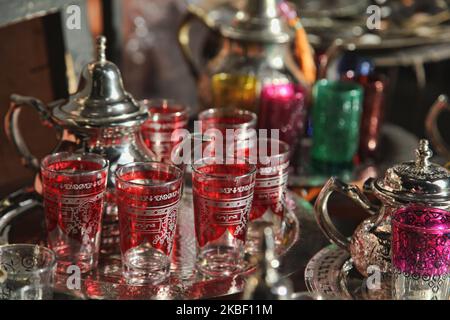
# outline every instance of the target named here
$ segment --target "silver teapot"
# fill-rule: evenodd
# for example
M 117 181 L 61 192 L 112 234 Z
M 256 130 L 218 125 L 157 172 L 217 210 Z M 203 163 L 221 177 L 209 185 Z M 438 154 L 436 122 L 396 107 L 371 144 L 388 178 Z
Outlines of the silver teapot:
M 216 108 L 242 108 L 247 109 L 258 114 L 259 110 L 260 97 L 265 87 L 277 84 L 292 84 L 299 85 L 307 91 L 315 78 L 315 67 L 313 55 L 305 35 L 303 42 L 296 39 L 295 32 L 280 12 L 281 0 L 211 1 L 207 1 L 195 1 L 189 5 L 189 14 L 184 20 L 179 30 L 178 39 L 182 52 L 191 71 L 197 81 L 199 99 L 203 110 L 212 106 Z M 199 57 L 195 54 L 197 50 L 192 50 L 196 42 L 191 33 L 195 20 L 200 20 L 212 32 L 207 42 L 209 50 L 202 50 L 206 55 Z M 303 48 L 302 53 L 301 64 L 293 49 L 294 44 Z M 313 79 L 304 76 L 313 74 Z
M 155 155 L 147 148 L 141 135 L 140 126 L 148 117 L 147 109 L 141 105 L 124 89 L 121 75 L 117 66 L 111 62 L 106 60 L 105 54 L 106 44 L 106 38 L 100 35 L 97 39 L 97 55 L 96 60 L 86 65 L 82 72 L 77 92 L 65 100 L 56 101 L 46 105 L 38 99 L 14 94 L 11 97 L 11 105 L 5 119 L 5 127 L 8 138 L 17 149 L 25 166 L 39 172 L 39 160 L 29 150 L 23 138 L 18 125 L 19 114 L 24 106 L 36 110 L 40 115 L 44 125 L 52 127 L 56 129 L 59 142 L 53 151 L 90 152 L 102 155 L 110 161 L 110 171 L 108 183 L 108 197 L 103 235 L 118 233 L 108 228 L 114 229 L 117 222 L 117 213 L 114 197 L 114 172 L 117 166 L 136 161 L 146 161 L 156 159 Z M 42 188 L 39 174 L 37 174 L 34 185 L 36 192 L 41 193 Z
M 316 219 L 322 231 L 331 242 L 348 251 L 357 270 L 367 278 L 369 266 L 377 266 L 384 275 L 390 275 L 391 214 L 403 206 L 417 204 L 440 208 L 448 210 L 450 206 L 450 173 L 444 168 L 429 161 L 432 154 L 427 140 L 421 140 L 419 147 L 416 151 L 416 160 L 398 164 L 387 170 L 384 177 L 375 179 L 370 177 L 364 184 L 364 192 L 354 185 L 348 185 L 333 177 L 329 180 L 321 191 L 315 204 Z M 329 197 L 334 192 L 338 192 L 347 196 L 369 212 L 371 216 L 360 224 L 354 232 L 352 238 L 348 239 L 337 230 L 330 217 L 327 207 Z M 371 193 L 380 201 L 381 205 L 373 204 L 364 193 Z

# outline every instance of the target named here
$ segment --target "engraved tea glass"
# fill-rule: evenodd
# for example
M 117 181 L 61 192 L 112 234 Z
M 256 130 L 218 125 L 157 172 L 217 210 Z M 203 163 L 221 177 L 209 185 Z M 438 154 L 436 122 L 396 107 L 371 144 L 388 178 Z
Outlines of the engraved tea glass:
M 228 153 L 228 150 L 232 156 L 234 151 L 237 151 L 242 154 L 246 154 L 256 140 L 256 130 L 257 118 L 256 114 L 246 110 L 222 108 L 223 109 L 207 109 L 199 114 L 199 120 L 201 123 L 201 133 L 202 133 L 213 139 L 213 143 L 217 143 L 220 147 L 225 146 Z M 220 156 L 215 154 L 209 154 L 206 156 Z
M 260 138 L 258 141 L 258 148 L 250 150 L 250 163 L 257 163 L 256 183 L 255 185 L 253 203 L 250 215 L 250 221 L 247 234 L 248 248 L 251 251 L 256 251 L 259 247 L 258 242 L 260 238 L 260 228 L 265 225 L 271 225 L 274 232 L 276 241 L 279 242 L 283 236 L 283 224 L 285 216 L 286 206 L 285 196 L 286 198 L 290 151 L 288 144 L 276 139 L 266 139 Z M 255 155 L 253 151 L 258 151 Z M 254 161 L 257 157 L 257 161 Z
M 313 91 L 314 104 L 312 109 L 313 143 L 311 154 L 314 168 L 321 172 L 334 174 L 346 169 L 351 169 L 353 165 L 353 159 L 358 150 L 359 142 L 360 124 L 362 112 L 363 88 L 358 84 L 348 82 L 321 80 L 315 84 Z
M 19 293 L 25 288 L 29 291 L 34 291 L 26 296 L 27 300 L 33 300 L 52 299 L 53 293 L 54 274 L 56 266 L 56 260 L 54 252 L 47 248 L 41 246 L 29 244 L 13 244 L 0 246 L 0 299 L 13 300 L 21 300 L 25 297 Z
M 87 272 L 97 267 L 100 242 L 101 228 L 101 221 L 103 212 L 109 162 L 97 154 L 85 153 L 81 154 L 62 152 L 45 157 L 41 164 L 41 171 L 43 183 L 44 208 L 45 212 L 49 246 L 55 252 L 58 264 L 57 268 L 58 272 L 66 273 L 68 267 L 74 265 L 80 268 L 80 272 Z
M 145 105 L 149 114 L 149 118 L 144 123 L 141 128 L 142 135 L 146 144 L 157 156 L 157 160 L 167 163 L 171 163 L 170 160 L 171 152 L 177 141 L 174 141 L 172 135 L 176 130 L 183 129 L 187 129 L 189 116 L 187 107 L 173 100 L 163 99 L 157 99 L 153 100 L 143 100 L 141 104 Z
M 119 219 L 123 274 L 127 282 L 131 284 L 159 284 L 168 278 L 170 269 L 170 259 L 176 227 L 178 209 L 182 194 L 182 171 L 173 165 L 156 162 L 146 162 L 142 163 L 133 163 L 120 167 L 116 172 L 116 179 Z
M 418 300 L 448 300 L 450 296 L 450 212 L 440 209 L 421 206 L 411 206 L 396 211 L 392 218 L 392 238 L 393 298 L 403 300 L 413 299 Z
M 212 276 L 226 276 L 240 272 L 244 266 L 244 250 L 249 214 L 251 209 L 256 175 L 256 166 L 245 162 L 241 164 L 230 162 L 222 158 L 211 158 L 198 159 L 192 166 L 193 174 L 193 191 L 195 227 L 197 242 L 197 269 L 204 274 Z

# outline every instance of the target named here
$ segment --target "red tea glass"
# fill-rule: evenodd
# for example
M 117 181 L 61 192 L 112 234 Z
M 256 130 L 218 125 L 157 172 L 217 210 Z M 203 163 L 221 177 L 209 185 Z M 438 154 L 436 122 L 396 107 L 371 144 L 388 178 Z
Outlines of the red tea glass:
M 364 94 L 363 111 L 361 121 L 359 145 L 358 153 L 362 161 L 375 157 L 378 150 L 386 103 L 387 88 L 388 82 L 386 78 L 380 75 L 373 75 L 375 76 L 367 77 L 364 81 L 360 81 L 360 83 L 364 88 Z
M 66 273 L 68 267 L 74 265 L 79 267 L 81 272 L 88 272 L 97 266 L 100 241 L 101 220 L 103 211 L 108 169 L 108 161 L 95 154 L 79 154 L 64 152 L 46 156 L 41 163 L 41 171 L 43 182 L 43 195 L 49 246 L 56 254 L 58 272 Z
M 212 276 L 226 276 L 237 273 L 244 267 L 244 247 L 247 229 L 247 224 L 252 203 L 255 182 L 256 166 L 248 163 L 240 164 L 229 164 L 222 158 L 205 158 L 195 162 L 192 166 L 193 174 L 193 192 L 195 225 L 197 244 L 197 269 L 204 274 Z
M 162 162 L 171 163 L 170 158 L 172 149 L 177 141 L 172 141 L 172 135 L 175 130 L 187 128 L 189 117 L 189 113 L 187 107 L 172 100 L 164 99 L 158 100 L 143 100 L 141 103 L 147 107 L 149 115 L 148 120 L 142 125 L 141 130 L 145 143 L 156 155 L 158 161 Z
M 168 278 L 170 269 L 170 257 L 172 249 L 174 236 L 176 229 L 177 214 L 182 192 L 182 171 L 175 166 L 158 162 L 144 162 L 139 163 L 131 163 L 121 167 L 115 172 L 120 232 L 120 241 L 122 257 L 123 274 L 127 282 L 131 284 L 159 284 Z
M 283 224 L 285 216 L 286 204 L 285 198 L 287 189 L 290 149 L 287 143 L 276 139 L 266 139 L 260 138 L 256 149 L 250 151 L 250 162 L 257 160 L 256 184 L 255 185 L 253 203 L 250 215 L 250 221 L 248 229 L 248 238 L 250 251 L 258 250 L 259 246 L 260 232 L 261 228 L 265 226 L 271 226 L 278 242 L 283 236 Z
M 264 86 L 261 92 L 260 103 L 260 108 L 258 126 L 261 129 L 279 129 L 279 138 L 283 141 L 287 143 L 293 148 L 297 145 L 298 141 L 302 138 L 306 129 L 307 115 L 308 113 L 304 90 L 301 86 L 289 82 L 284 84 L 269 84 Z
M 230 152 L 231 157 L 235 151 L 241 154 L 248 154 L 248 149 L 252 147 L 256 140 L 256 130 L 257 118 L 256 114 L 246 110 L 226 108 L 208 109 L 199 114 L 199 120 L 201 123 L 201 132 L 214 140 L 214 144 L 220 148 L 222 155 L 226 152 Z M 205 155 L 214 157 L 219 156 L 216 151 Z M 223 151 L 222 147 L 226 147 Z M 210 149 L 215 151 L 218 149 Z

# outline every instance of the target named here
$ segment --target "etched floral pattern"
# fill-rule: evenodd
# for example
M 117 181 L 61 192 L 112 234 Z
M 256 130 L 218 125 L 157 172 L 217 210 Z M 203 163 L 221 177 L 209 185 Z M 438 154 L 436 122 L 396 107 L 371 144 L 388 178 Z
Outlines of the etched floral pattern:
M 450 212 L 435 208 L 412 206 L 398 210 L 392 217 L 392 261 L 394 272 L 395 294 L 397 298 L 402 298 L 435 299 L 440 299 L 448 297 L 450 265 Z

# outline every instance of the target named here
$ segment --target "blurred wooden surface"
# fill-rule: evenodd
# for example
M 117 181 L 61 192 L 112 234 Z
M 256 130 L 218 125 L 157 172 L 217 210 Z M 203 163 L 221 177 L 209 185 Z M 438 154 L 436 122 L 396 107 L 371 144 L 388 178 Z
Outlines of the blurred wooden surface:
M 0 46 L 0 118 L 1 122 L 0 141 L 0 165 L 2 171 L 0 175 L 0 195 L 3 195 L 31 182 L 34 175 L 31 171 L 23 168 L 16 150 L 8 141 L 5 133 L 3 120 L 9 107 L 11 94 L 16 93 L 38 97 L 46 102 L 52 101 L 55 96 L 52 84 L 52 76 L 50 68 L 49 54 L 45 39 L 45 31 L 43 19 L 35 19 L 0 28 L 0 40 L 3 45 Z M 25 110 L 21 113 L 20 126 L 25 138 L 29 143 L 31 151 L 42 157 L 50 151 L 56 142 L 53 131 L 42 126 L 37 113 L 33 110 Z
M 0 177 L 0 197 L 5 195 L 21 187 L 32 183 L 34 174 L 21 166 L 19 158 L 15 150 L 7 140 L 4 130 L 3 119 L 9 107 L 9 98 L 12 93 L 35 97 L 47 102 L 67 97 L 68 93 L 76 90 L 80 73 L 83 67 L 92 60 L 93 53 L 91 30 L 88 23 L 87 6 L 87 0 L 16 0 L 14 1 L 0 1 L 0 144 L 0 166 L 2 170 Z M 19 121 L 21 130 L 32 152 L 40 158 L 52 151 L 56 143 L 55 132 L 51 129 L 42 126 L 36 111 L 24 108 Z M 97 32 L 102 19 L 94 0 L 89 0 L 91 4 L 91 17 L 93 29 Z M 79 8 L 79 27 L 69 27 L 68 20 L 74 13 L 67 8 L 74 5 Z

